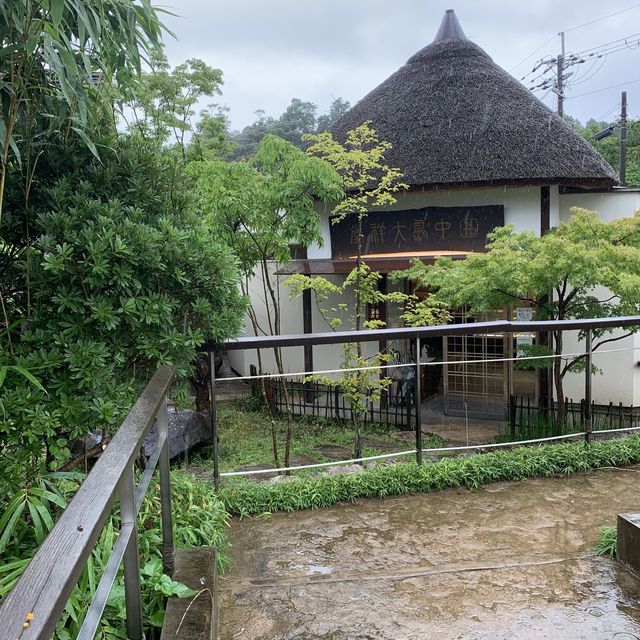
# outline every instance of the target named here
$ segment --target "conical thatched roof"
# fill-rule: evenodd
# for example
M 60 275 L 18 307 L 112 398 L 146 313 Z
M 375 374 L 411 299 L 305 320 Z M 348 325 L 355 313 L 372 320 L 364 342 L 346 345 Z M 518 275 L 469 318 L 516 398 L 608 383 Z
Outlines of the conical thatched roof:
M 480 47 L 466 39 L 453 11 L 449 10 L 446 14 L 435 41 L 411 57 L 405 65 L 365 97 L 330 128 L 336 137 L 343 140 L 347 132 L 369 119 L 380 137 L 394 146 L 387 156 L 389 165 L 401 167 L 406 184 L 416 187 L 504 184 L 551 184 L 609 186 L 618 182 L 613 170 L 592 147 L 556 114 L 552 112 L 515 79 L 494 63 Z

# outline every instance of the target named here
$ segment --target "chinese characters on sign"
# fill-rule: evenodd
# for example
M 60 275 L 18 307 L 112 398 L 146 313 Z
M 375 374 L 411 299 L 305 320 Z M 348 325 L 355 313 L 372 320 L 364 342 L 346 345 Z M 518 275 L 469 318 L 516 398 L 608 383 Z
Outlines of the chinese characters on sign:
M 362 223 L 362 254 L 413 253 L 423 251 L 451 250 L 456 251 L 484 251 L 486 243 L 487 236 L 494 228 L 504 225 L 504 216 L 503 205 L 494 206 L 462 207 L 431 207 L 411 210 L 370 213 Z M 331 224 L 331 238 L 333 258 L 342 258 L 354 256 L 357 252 L 358 242 L 358 230 L 355 221 L 346 218 L 336 224 Z

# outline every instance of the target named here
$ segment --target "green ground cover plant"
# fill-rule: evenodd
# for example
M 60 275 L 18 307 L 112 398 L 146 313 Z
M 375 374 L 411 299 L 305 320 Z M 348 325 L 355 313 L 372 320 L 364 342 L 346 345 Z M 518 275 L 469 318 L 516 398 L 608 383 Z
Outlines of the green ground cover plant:
M 43 477 L 12 502 L 0 521 L 0 604 L 23 572 L 32 556 L 74 493 L 83 476 L 77 473 L 53 473 Z M 229 516 L 223 504 L 209 484 L 196 481 L 190 476 L 174 471 L 171 476 L 174 525 L 174 539 L 177 549 L 197 546 L 216 546 L 218 569 L 225 570 L 229 560 L 226 532 Z M 156 479 L 152 484 L 142 505 L 138 520 L 139 533 L 138 540 L 142 578 L 142 607 L 148 640 L 157 639 L 164 617 L 165 600 L 168 596 L 188 597 L 194 593 L 162 572 L 159 486 Z M 120 526 L 119 515 L 115 512 L 107 522 L 97 544 L 57 626 L 55 638 L 59 640 L 70 640 L 76 637 L 118 534 Z M 124 585 L 120 575 L 111 591 L 98 636 L 105 640 L 126 639 Z M 23 512 L 29 512 L 32 526 L 21 516 Z
M 521 417 L 516 425 L 515 434 L 512 434 L 508 426 L 506 432 L 496 437 L 497 443 L 547 438 L 555 437 L 558 435 L 567 435 L 573 433 L 578 433 L 582 431 L 581 425 L 577 424 L 575 425 L 564 423 L 559 430 L 556 427 L 555 422 L 552 416 L 540 413 L 528 419 Z
M 617 550 L 617 530 L 613 527 L 605 526 L 601 528 L 599 539 L 594 548 L 595 555 L 609 555 L 612 559 L 616 558 Z
M 243 517 L 269 512 L 326 507 L 339 502 L 352 502 L 360 498 L 382 498 L 393 495 L 430 492 L 448 488 L 465 487 L 472 490 L 495 482 L 556 475 L 566 475 L 605 467 L 626 466 L 640 463 L 640 435 L 622 439 L 586 444 L 580 443 L 529 447 L 456 458 L 448 458 L 419 466 L 414 463 L 381 464 L 356 474 L 323 475 L 316 478 L 296 478 L 276 484 L 234 485 L 223 485 L 219 493 L 229 513 Z

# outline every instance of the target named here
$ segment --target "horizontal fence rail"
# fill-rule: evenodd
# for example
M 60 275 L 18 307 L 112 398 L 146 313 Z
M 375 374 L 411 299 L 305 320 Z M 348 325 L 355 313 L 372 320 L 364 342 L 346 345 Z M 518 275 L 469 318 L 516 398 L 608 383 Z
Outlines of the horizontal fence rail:
M 503 321 L 477 322 L 434 326 L 288 335 L 244 337 L 222 344 L 208 343 L 201 349 L 209 353 L 211 376 L 210 394 L 212 399 L 211 424 L 214 441 L 213 453 L 214 483 L 218 488 L 221 477 L 246 476 L 319 468 L 415 455 L 417 464 L 422 464 L 423 453 L 432 454 L 490 450 L 517 446 L 539 444 L 574 439 L 582 436 L 587 444 L 598 434 L 636 431 L 632 419 L 629 426 L 618 429 L 594 430 L 594 407 L 591 388 L 593 355 L 636 349 L 618 349 L 594 350 L 592 342 L 594 331 L 621 328 L 640 328 L 640 316 L 623 317 L 542 321 Z M 230 378 L 234 380 L 252 381 L 255 385 L 259 379 L 264 389 L 277 379 L 299 395 L 299 406 L 294 407 L 293 413 L 305 413 L 304 405 L 318 405 L 316 384 L 314 400 L 314 384 L 308 377 L 319 374 L 359 371 L 379 372 L 412 366 L 416 372 L 413 392 L 418 399 L 422 399 L 420 370 L 424 367 L 471 365 L 487 362 L 504 364 L 531 360 L 585 358 L 585 397 L 581 403 L 580 431 L 548 437 L 517 440 L 513 429 L 517 414 L 517 399 L 511 396 L 504 407 L 505 417 L 510 422 L 512 441 L 497 443 L 451 447 L 422 448 L 422 410 L 420 401 L 414 403 L 415 411 L 406 417 L 404 425 L 415 427 L 415 449 L 365 457 L 357 456 L 346 460 L 268 469 L 220 472 L 216 411 L 216 379 L 213 352 L 223 349 L 229 351 L 259 349 L 274 349 L 360 342 L 387 342 L 393 340 L 409 340 L 414 342 L 413 362 L 388 365 L 280 373 L 268 373 Z M 421 362 L 421 342 L 425 338 L 452 336 L 500 335 L 507 336 L 522 333 L 546 334 L 564 331 L 580 331 L 585 339 L 585 350 L 573 353 L 463 360 Z M 320 407 L 321 411 L 345 414 L 345 408 L 335 399 Z M 279 399 L 277 385 L 271 394 L 273 409 L 281 411 L 283 402 Z M 302 382 L 294 384 L 292 378 L 303 378 Z M 302 402 L 306 391 L 311 401 Z M 382 414 L 382 408 L 377 408 L 378 413 Z
M 640 326 L 640 316 L 542 321 L 497 321 L 430 326 L 417 328 L 412 327 L 354 331 L 340 331 L 324 333 L 266 336 L 254 336 L 242 337 L 222 344 L 214 343 L 207 343 L 201 347 L 201 351 L 214 351 L 221 348 L 228 350 L 237 350 L 333 344 L 342 344 L 352 342 L 368 342 L 398 339 L 407 339 L 465 335 L 503 333 L 547 333 L 553 331 L 581 331 Z
M 140 571 L 138 555 L 136 517 L 156 465 L 160 467 L 163 549 L 163 567 L 170 574 L 173 568 L 173 547 L 169 476 L 168 426 L 166 396 L 174 375 L 174 368 L 162 366 L 155 373 L 105 450 L 74 496 L 14 587 L 8 595 L 0 611 L 0 638 L 10 640 L 45 640 L 50 638 L 70 596 L 97 542 L 115 501 L 120 498 L 121 530 L 78 637 L 84 640 L 94 637 L 120 564 L 124 559 L 126 609 L 129 640 L 143 640 L 140 604 Z M 158 443 L 136 490 L 134 482 L 134 463 L 146 435 L 156 416 L 158 420 Z

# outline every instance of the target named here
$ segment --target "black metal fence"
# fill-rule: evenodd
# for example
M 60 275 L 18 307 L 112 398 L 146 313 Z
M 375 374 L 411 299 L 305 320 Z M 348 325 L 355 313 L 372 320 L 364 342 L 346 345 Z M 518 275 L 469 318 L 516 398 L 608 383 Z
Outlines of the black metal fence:
M 590 413 L 592 424 L 594 430 L 608 430 L 640 427 L 640 407 L 621 403 L 597 404 L 592 400 Z M 511 396 L 508 412 L 510 426 L 513 433 L 519 428 L 538 423 L 544 420 L 555 426 L 556 403 L 552 398 L 547 409 L 539 408 L 531 397 Z M 563 431 L 578 430 L 584 428 L 586 418 L 588 414 L 586 407 L 586 402 L 583 398 L 577 402 L 565 397 L 564 404 L 564 417 Z
M 338 385 L 331 385 L 315 382 L 301 382 L 284 378 L 269 378 L 264 381 L 264 393 L 273 413 L 286 413 L 288 404 L 293 415 L 307 416 L 353 422 L 353 414 L 350 404 Z M 412 429 L 415 421 L 415 386 L 404 389 L 399 385 L 395 386 L 383 393 L 380 401 L 367 400 L 367 411 L 360 417 L 363 423 L 374 423 L 394 426 L 400 429 Z M 255 385 L 253 391 L 254 395 L 262 395 L 261 385 Z

